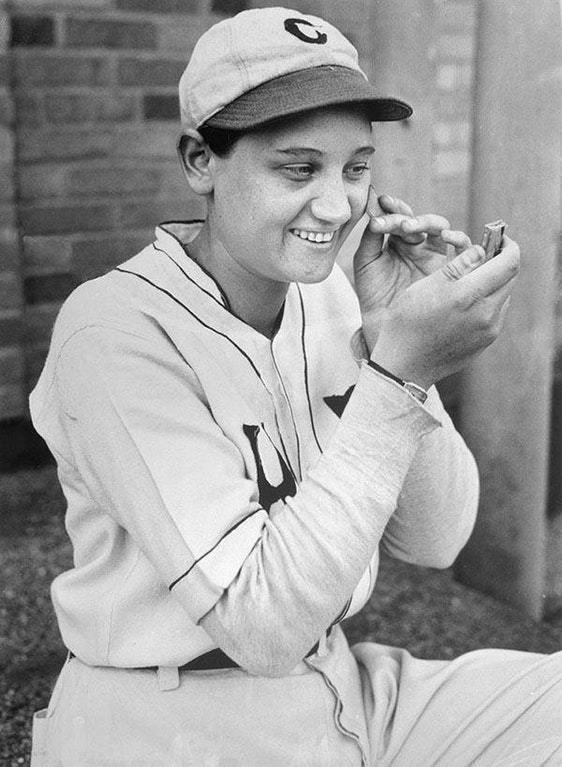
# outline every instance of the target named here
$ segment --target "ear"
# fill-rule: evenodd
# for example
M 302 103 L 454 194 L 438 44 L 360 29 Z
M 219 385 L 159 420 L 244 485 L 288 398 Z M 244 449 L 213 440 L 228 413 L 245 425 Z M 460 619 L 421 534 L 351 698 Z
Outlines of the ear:
M 200 195 L 206 195 L 212 192 L 214 187 L 213 168 L 213 154 L 202 136 L 196 130 L 188 129 L 179 136 L 177 144 L 177 151 L 183 171 L 193 192 Z

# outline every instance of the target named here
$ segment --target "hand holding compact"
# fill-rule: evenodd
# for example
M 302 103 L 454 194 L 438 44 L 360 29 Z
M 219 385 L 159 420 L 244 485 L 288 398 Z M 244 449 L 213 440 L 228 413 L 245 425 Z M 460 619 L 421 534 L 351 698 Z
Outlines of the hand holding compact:
M 505 235 L 501 252 L 491 261 L 484 263 L 484 250 L 479 246 L 472 246 L 466 233 L 450 230 L 448 222 L 443 217 L 431 214 L 414 218 L 410 207 L 383 194 L 379 199 L 381 213 L 372 217 L 355 258 L 355 278 L 362 314 L 364 335 L 373 360 L 399 377 L 414 381 L 425 388 L 462 368 L 498 336 L 519 268 L 519 247 Z
M 509 300 L 519 269 L 519 248 L 515 242 L 504 236 L 504 247 L 494 259 L 482 264 L 484 255 L 481 246 L 471 246 L 428 277 L 418 281 L 398 296 L 384 312 L 377 341 L 371 355 L 374 360 L 400 377 L 414 381 L 425 388 L 462 368 L 496 339 L 501 329 Z
M 448 222 L 444 217 L 434 214 L 427 214 L 415 217 L 410 206 L 403 201 L 386 195 L 377 197 L 372 186 L 366 208 L 370 218 L 354 260 L 355 285 L 361 308 L 364 334 L 369 349 L 373 348 L 377 338 L 383 311 L 405 290 L 418 280 L 424 278 L 443 266 L 452 258 L 471 245 L 470 239 L 464 232 L 451 230 Z

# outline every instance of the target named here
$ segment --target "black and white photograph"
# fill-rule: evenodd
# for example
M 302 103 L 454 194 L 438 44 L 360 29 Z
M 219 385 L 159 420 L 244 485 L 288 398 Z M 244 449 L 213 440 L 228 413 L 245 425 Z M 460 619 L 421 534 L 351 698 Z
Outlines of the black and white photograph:
M 0 14 L 0 767 L 562 767 L 562 0 L 296 0 L 288 4 L 247 0 L 3 0 Z

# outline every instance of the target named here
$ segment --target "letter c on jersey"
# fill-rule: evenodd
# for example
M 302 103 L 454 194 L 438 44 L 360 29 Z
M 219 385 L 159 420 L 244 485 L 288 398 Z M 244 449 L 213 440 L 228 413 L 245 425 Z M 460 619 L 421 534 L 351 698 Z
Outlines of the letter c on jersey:
M 327 35 L 317 30 L 312 23 L 304 19 L 294 18 L 287 18 L 284 23 L 285 30 L 302 41 L 313 44 L 325 44 L 327 41 Z M 311 37 L 306 34 L 305 30 L 301 29 L 301 26 L 309 27 L 317 33 Z

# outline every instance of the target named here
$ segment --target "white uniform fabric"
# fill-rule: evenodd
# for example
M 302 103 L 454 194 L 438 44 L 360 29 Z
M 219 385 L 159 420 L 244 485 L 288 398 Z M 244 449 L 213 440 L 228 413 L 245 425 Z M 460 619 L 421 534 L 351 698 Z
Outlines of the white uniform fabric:
M 427 565 L 449 565 L 470 533 L 479 489 L 472 459 L 433 391 L 424 407 L 393 382 L 364 367 L 360 371 L 350 350 L 350 338 L 361 322 L 354 293 L 338 269 L 322 285 L 290 286 L 277 333 L 271 342 L 232 315 L 219 285 L 186 255 L 184 247 L 198 227 L 174 223 L 158 229 L 156 242 L 116 270 L 77 289 L 60 312 L 45 368 L 31 399 L 32 419 L 57 459 L 59 477 L 68 502 L 67 528 L 74 547 L 74 568 L 55 579 L 52 594 L 63 640 L 76 657 L 65 668 L 48 717 L 50 764 L 142 764 L 133 756 L 156 726 L 163 734 L 146 764 L 169 764 L 170 737 L 177 751 L 185 734 L 200 744 L 203 723 L 194 712 L 198 703 L 209 713 L 211 729 L 227 718 L 241 730 L 239 760 L 225 741 L 219 749 L 207 739 L 206 761 L 179 760 L 183 764 L 290 764 L 291 745 L 275 735 L 275 715 L 261 725 L 265 737 L 253 738 L 254 720 L 246 713 L 275 698 L 271 677 L 279 677 L 277 718 L 288 716 L 296 734 L 302 730 L 313 685 L 320 710 L 332 709 L 323 734 L 303 734 L 302 754 L 312 753 L 325 734 L 339 764 L 368 763 L 387 741 L 394 703 L 383 691 L 374 720 L 369 701 L 380 685 L 371 669 L 360 685 L 358 668 L 337 624 L 318 652 L 303 662 L 304 656 L 329 627 L 362 607 L 375 585 L 379 542 L 394 556 Z M 214 684 L 193 687 L 201 672 L 182 672 L 180 684 L 160 691 L 154 671 L 124 670 L 147 666 L 175 668 L 218 645 L 245 669 L 210 673 Z M 110 745 L 116 737 L 125 740 L 121 757 Z M 83 737 L 71 739 L 77 721 Z

